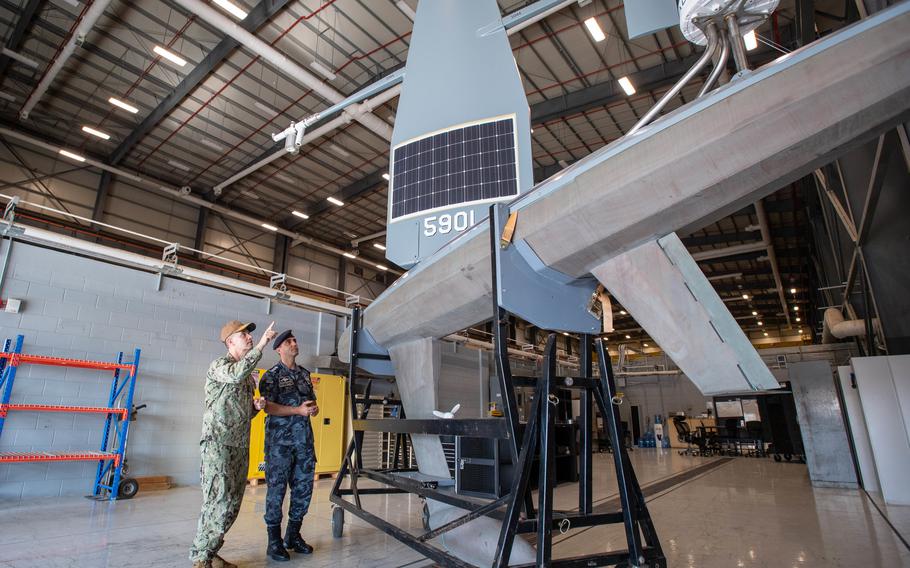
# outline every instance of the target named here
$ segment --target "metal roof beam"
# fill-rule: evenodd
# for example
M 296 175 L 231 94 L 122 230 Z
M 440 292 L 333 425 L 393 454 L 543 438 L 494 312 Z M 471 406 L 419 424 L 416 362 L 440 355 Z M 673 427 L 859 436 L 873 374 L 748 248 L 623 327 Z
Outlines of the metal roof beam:
M 222 63 L 241 43 L 226 35 L 206 56 L 154 110 L 130 133 L 112 153 L 109 158 L 109 164 L 118 165 L 133 147 L 139 143 L 158 123 L 166 117 Z M 269 21 L 274 15 L 288 4 L 290 0 L 262 0 L 239 25 L 250 32 L 254 32 Z
M 22 11 L 14 29 L 13 29 L 5 46 L 8 50 L 18 52 L 24 41 L 26 34 L 31 28 L 37 16 L 39 8 L 44 0 L 29 0 Z M 12 58 L 5 55 L 0 55 L 0 77 L 4 76 Z

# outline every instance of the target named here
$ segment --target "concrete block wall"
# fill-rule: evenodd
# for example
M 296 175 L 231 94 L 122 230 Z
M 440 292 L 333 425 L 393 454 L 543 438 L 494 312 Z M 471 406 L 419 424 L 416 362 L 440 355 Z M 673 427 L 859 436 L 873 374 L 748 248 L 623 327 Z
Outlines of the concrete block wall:
M 159 292 L 156 288 L 157 275 L 16 241 L 13 247 L 2 295 L 23 300 L 20 314 L 0 313 L 0 338 L 25 335 L 24 353 L 113 361 L 120 350 L 129 359 L 137 346 L 142 351 L 134 403 L 149 405 L 131 426 L 128 457 L 134 475 L 170 475 L 177 484 L 196 484 L 199 480 L 199 448 L 205 371 L 211 361 L 225 352 L 218 335 L 221 326 L 230 318 L 256 322 L 262 330 L 273 319 L 279 329 L 294 328 L 304 357 L 316 354 L 317 334 L 322 333 L 321 344 L 330 343 L 338 323 L 332 317 L 281 304 L 272 304 L 269 315 L 265 300 L 166 277 Z M 0 436 L 0 450 L 60 450 L 95 449 L 99 446 L 103 418 L 99 415 L 11 412 Z M 12 402 L 104 406 L 107 401 L 111 373 L 67 368 L 24 365 L 19 370 L 12 393 Z M 89 493 L 96 462 L 56 462 L 40 464 L 0 464 L 0 503 L 41 496 L 82 495 Z M 259 366 L 267 368 L 278 360 L 269 348 Z

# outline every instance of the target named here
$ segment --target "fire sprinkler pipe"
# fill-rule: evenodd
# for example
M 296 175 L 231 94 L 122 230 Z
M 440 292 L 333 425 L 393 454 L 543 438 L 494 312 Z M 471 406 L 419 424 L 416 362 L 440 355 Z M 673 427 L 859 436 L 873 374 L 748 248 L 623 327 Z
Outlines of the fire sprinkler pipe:
M 88 33 L 104 12 L 112 0 L 95 0 L 85 13 L 80 22 L 37 86 L 28 98 L 20 111 L 20 119 L 26 120 L 34 107 L 47 91 L 54 80 L 60 72 L 77 47 L 82 45 Z
M 319 96 L 333 104 L 341 102 L 346 97 L 321 79 L 243 28 L 236 22 L 216 11 L 207 4 L 199 0 L 174 0 L 183 8 L 195 14 L 221 32 L 241 43 L 244 47 L 273 65 L 287 77 L 310 89 Z M 365 114 L 356 118 L 362 124 L 385 140 L 391 140 L 392 129 L 386 122 L 371 114 Z

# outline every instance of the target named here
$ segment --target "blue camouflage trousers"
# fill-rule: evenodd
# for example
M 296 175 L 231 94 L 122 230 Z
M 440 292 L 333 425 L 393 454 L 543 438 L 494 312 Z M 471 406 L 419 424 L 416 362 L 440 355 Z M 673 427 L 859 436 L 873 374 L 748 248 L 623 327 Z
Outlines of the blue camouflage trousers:
M 287 487 L 291 489 L 288 517 L 290 521 L 300 522 L 308 510 L 312 496 L 314 473 L 316 460 L 313 447 L 293 444 L 266 444 L 266 469 L 267 491 L 264 520 L 267 526 L 281 525 L 282 519 L 282 507 Z

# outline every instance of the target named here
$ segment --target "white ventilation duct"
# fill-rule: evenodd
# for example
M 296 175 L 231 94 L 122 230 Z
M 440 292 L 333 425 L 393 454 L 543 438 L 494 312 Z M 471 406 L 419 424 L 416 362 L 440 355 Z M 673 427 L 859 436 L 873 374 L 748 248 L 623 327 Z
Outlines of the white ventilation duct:
M 845 320 L 840 310 L 836 308 L 829 308 L 824 313 L 824 318 L 822 338 L 822 343 L 826 344 L 838 342 L 836 340 L 857 337 L 864 337 L 866 334 L 866 321 L 861 319 L 849 320 Z M 872 322 L 873 326 L 878 326 L 878 320 L 876 317 Z

